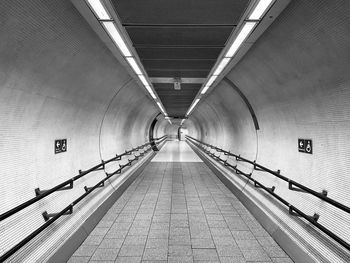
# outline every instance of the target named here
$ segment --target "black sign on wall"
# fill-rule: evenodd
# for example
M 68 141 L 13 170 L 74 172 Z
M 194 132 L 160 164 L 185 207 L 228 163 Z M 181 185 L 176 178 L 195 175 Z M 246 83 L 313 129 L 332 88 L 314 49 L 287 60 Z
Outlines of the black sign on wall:
M 67 139 L 57 139 L 59 140 L 55 140 L 54 145 L 54 150 L 55 154 L 62 153 L 62 152 L 66 152 L 67 150 Z
M 298 150 L 299 152 L 303 152 L 308 154 L 312 154 L 313 152 L 312 144 L 312 140 L 310 139 L 298 139 Z

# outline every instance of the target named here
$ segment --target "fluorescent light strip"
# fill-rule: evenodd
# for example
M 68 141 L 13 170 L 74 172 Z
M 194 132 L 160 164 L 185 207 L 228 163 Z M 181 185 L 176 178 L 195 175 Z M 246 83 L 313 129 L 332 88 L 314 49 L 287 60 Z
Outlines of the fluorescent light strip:
M 124 57 L 131 57 L 132 55 L 117 29 L 115 24 L 111 21 L 107 21 L 102 23 L 108 33 L 113 40 L 116 44 L 122 53 Z
M 241 30 L 235 39 L 233 43 L 227 52 L 225 56 L 226 57 L 233 57 L 241 45 L 251 32 L 254 28 L 257 23 L 258 22 L 245 22 Z
M 253 11 L 250 15 L 248 19 L 251 20 L 260 20 L 263 15 L 267 9 L 274 0 L 260 0 L 258 4 L 256 6 Z
M 138 76 L 145 87 L 153 99 L 158 99 L 157 98 L 145 77 L 142 72 L 138 64 L 135 59 L 132 55 L 130 51 L 118 30 L 114 22 L 115 21 L 104 21 L 102 23 L 105 29 L 113 40 L 134 71 Z M 87 1 L 91 7 L 98 18 L 102 20 L 107 20 L 111 18 L 104 7 L 100 0 L 87 0 Z M 164 115 L 166 113 L 163 111 Z
M 110 20 L 111 18 L 106 10 L 100 0 L 87 0 L 87 1 L 97 17 L 101 20 Z
M 219 75 L 220 75 L 232 58 L 236 53 L 242 44 L 253 30 L 257 23 L 252 21 L 245 21 L 240 31 L 233 42 L 226 54 L 219 64 L 203 89 L 202 88 L 201 95 L 205 94 L 210 87 L 214 82 Z M 250 15 L 248 19 L 251 20 L 260 20 L 263 15 L 274 0 L 260 0 Z M 198 98 L 188 111 L 187 116 L 192 111 L 195 106 L 199 101 Z
M 199 101 L 201 99 L 196 99 L 196 100 L 192 105 L 188 111 L 186 115 L 189 115 L 192 111 Z
M 126 57 L 126 59 L 134 71 L 137 75 L 142 75 L 142 72 L 136 61 L 133 57 Z
M 157 102 L 158 105 L 161 110 L 166 117 L 167 115 L 164 110 L 160 102 Z
M 149 84 L 144 75 L 138 75 L 139 78 L 144 86 L 149 86 Z
M 206 93 L 210 86 L 206 85 L 201 92 L 202 95 Z
M 148 85 L 145 86 L 145 87 L 149 93 L 152 97 L 154 99 L 156 99 L 157 98 L 154 93 L 150 86 Z
M 172 126 L 172 123 L 170 119 L 168 119 L 168 121 Z
M 215 75 L 211 76 L 206 85 L 207 86 L 211 86 L 214 82 L 216 80 L 217 76 L 213 76 Z
M 181 125 L 184 123 L 185 119 L 182 119 L 180 126 Z
M 219 76 L 217 75 L 221 75 L 220 74 L 229 62 L 230 62 L 231 58 L 225 58 L 227 57 L 223 58 L 217 68 L 213 74 L 214 75 Z

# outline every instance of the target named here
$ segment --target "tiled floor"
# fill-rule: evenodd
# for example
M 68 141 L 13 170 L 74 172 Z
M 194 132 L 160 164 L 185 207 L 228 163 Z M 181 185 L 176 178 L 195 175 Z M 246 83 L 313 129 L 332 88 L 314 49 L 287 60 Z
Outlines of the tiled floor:
M 292 262 L 285 253 L 236 198 L 209 169 L 204 163 L 151 162 L 144 171 L 113 206 L 68 262 L 200 262 L 265 262 L 288 263 Z

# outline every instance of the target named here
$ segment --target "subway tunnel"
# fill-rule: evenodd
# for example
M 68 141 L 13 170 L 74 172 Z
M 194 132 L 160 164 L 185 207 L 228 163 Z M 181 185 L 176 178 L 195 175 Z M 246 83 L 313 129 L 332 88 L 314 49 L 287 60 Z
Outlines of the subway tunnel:
M 350 262 L 350 0 L 177 0 L 129 0 L 2 0 L 0 4 L 0 242 L 0 262 L 240 262 L 273 262 L 277 263 L 304 262 Z

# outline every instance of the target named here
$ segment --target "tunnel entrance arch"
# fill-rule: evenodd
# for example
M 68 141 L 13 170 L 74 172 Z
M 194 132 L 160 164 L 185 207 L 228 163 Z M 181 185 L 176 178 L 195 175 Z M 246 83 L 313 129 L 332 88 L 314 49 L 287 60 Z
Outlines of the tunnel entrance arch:
M 149 131 L 149 140 L 153 151 L 159 151 L 159 150 L 155 142 L 154 141 L 155 137 L 154 139 L 154 131 L 157 121 L 158 123 L 158 117 L 162 114 L 160 113 L 156 115 L 150 126 Z

